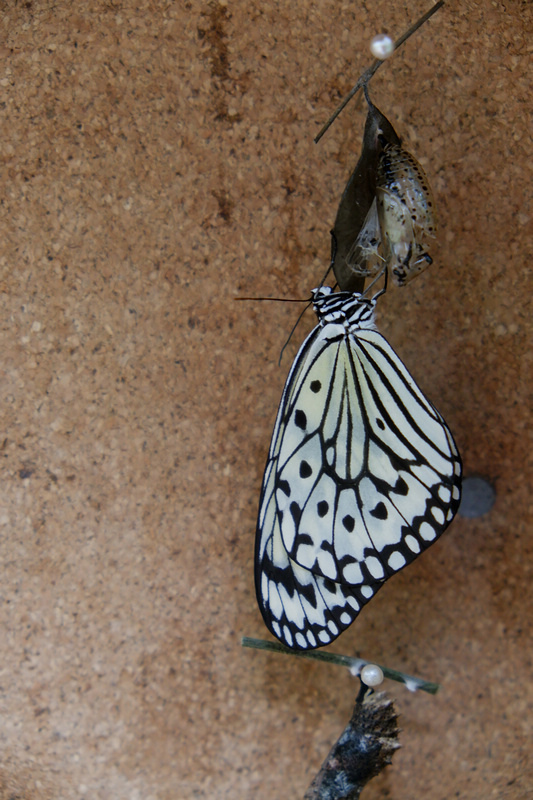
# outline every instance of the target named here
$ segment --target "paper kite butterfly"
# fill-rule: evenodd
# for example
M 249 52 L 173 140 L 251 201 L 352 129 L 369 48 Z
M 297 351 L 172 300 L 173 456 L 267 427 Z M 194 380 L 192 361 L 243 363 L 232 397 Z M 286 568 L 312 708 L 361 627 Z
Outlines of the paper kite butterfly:
M 374 326 L 375 299 L 322 287 L 311 292 L 318 323 L 303 344 L 290 371 L 278 411 L 262 487 L 256 539 L 255 574 L 257 599 L 266 625 L 277 638 L 291 648 L 306 650 L 329 644 L 352 623 L 361 610 L 391 576 L 412 561 L 442 534 L 456 514 L 460 500 L 461 462 L 453 437 L 443 418 L 423 394 L 396 353 Z

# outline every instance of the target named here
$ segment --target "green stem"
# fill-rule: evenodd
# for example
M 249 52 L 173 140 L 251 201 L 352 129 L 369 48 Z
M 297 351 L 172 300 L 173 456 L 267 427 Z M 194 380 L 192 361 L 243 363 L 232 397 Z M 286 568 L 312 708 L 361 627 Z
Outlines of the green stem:
M 412 691 L 421 690 L 435 695 L 441 686 L 437 683 L 430 682 L 387 667 L 372 661 L 329 652 L 313 650 L 307 651 L 292 650 L 279 643 L 248 637 L 242 637 L 241 645 L 245 647 L 281 653 L 339 665 L 347 668 L 358 674 L 363 667 L 368 664 L 375 664 L 381 668 L 385 677 L 404 684 Z

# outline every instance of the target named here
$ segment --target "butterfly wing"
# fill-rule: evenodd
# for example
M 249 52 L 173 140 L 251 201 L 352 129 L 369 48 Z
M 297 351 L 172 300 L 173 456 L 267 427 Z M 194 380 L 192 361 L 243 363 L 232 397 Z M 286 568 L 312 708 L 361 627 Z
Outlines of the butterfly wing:
M 346 333 L 341 325 L 328 325 L 316 328 L 302 346 L 288 379 L 279 409 L 264 480 L 256 542 L 256 587 L 259 604 L 267 626 L 282 641 L 292 648 L 309 649 L 330 643 L 346 628 L 388 577 L 411 561 L 446 529 L 459 505 L 461 464 L 453 438 L 442 417 L 425 397 L 397 355 L 377 331 L 363 330 Z
M 321 464 L 323 458 L 319 440 L 302 436 L 304 430 L 321 429 L 327 390 L 338 349 L 325 338 L 323 329 L 317 327 L 303 344 L 288 377 L 279 408 L 263 482 L 256 538 L 255 571 L 256 592 L 259 606 L 266 624 L 273 634 L 289 647 L 300 649 L 312 649 L 329 643 L 354 621 L 363 604 L 376 591 L 372 587 L 343 585 L 303 566 L 290 556 L 282 531 L 283 512 L 279 506 L 286 506 L 287 489 L 303 503 L 306 491 L 305 478 L 302 486 L 290 476 L 290 467 L 299 463 L 289 454 L 301 452 L 302 438 L 307 438 L 306 451 L 311 462 Z M 283 464 L 292 483 L 288 488 L 281 476 L 280 451 Z M 301 402 L 309 392 L 312 402 Z

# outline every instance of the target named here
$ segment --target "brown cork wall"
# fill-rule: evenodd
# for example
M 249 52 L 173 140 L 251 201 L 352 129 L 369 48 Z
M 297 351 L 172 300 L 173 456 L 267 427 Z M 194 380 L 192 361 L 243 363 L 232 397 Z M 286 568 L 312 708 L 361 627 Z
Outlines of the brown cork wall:
M 234 302 L 236 294 L 306 298 L 329 264 L 329 233 L 345 181 L 358 156 L 364 121 L 362 101 L 352 102 L 318 147 L 312 141 L 320 126 L 371 59 L 367 42 L 384 28 L 397 38 L 431 3 L 378 0 L 195 2 L 7 0 L 1 4 L 0 45 L 0 420 L 1 489 L 0 498 L 0 799 L 191 800 L 195 798 L 300 798 L 350 715 L 357 682 L 338 668 L 241 649 L 241 635 L 267 636 L 253 593 L 253 540 L 260 483 L 275 414 L 289 362 L 313 321 L 308 313 L 278 368 L 278 355 L 300 310 L 292 304 Z M 466 472 L 490 478 L 498 494 L 491 513 L 478 519 L 458 518 L 429 552 L 389 582 L 331 649 L 368 658 L 443 683 L 436 698 L 386 683 L 401 712 L 403 748 L 364 798 L 521 800 L 533 794 L 531 657 L 532 571 L 531 438 L 532 218 L 531 61 L 533 6 L 527 1 L 452 0 L 375 75 L 372 95 L 429 175 L 438 208 L 439 230 L 432 267 L 404 290 L 391 290 L 380 302 L 378 324 L 455 432 Z

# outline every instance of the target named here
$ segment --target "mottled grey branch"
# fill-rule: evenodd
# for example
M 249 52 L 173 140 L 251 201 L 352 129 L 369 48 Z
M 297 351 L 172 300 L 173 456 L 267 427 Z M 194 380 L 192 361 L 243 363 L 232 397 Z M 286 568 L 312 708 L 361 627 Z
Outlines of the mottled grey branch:
M 358 800 L 365 785 L 391 763 L 392 755 L 400 746 L 398 738 L 397 714 L 392 701 L 383 693 L 367 693 L 363 700 L 356 701 L 352 716 L 345 730 L 330 752 L 305 795 L 303 800 Z

